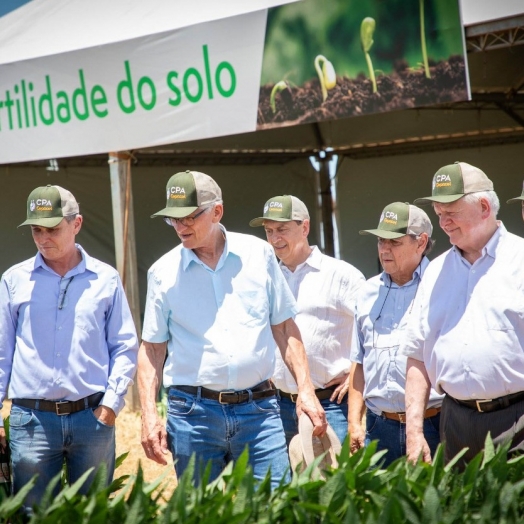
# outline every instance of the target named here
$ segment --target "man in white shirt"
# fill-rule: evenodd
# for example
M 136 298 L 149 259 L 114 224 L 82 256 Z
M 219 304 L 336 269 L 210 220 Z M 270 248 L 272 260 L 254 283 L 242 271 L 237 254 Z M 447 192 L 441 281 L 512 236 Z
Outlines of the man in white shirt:
M 354 309 L 356 294 L 365 279 L 361 272 L 348 263 L 322 254 L 317 247 L 309 245 L 310 217 L 305 204 L 295 196 L 285 195 L 271 198 L 265 203 L 263 216 L 249 221 L 252 227 L 263 226 L 268 240 L 280 261 L 280 267 L 297 302 L 298 310 L 295 320 L 300 330 L 306 351 L 312 380 L 316 389 L 315 393 L 325 411 L 327 420 L 342 443 L 347 434 L 347 421 L 348 413 L 347 398 L 350 364 L 350 350 L 354 317 Z M 298 433 L 297 417 L 295 405 L 298 390 L 296 383 L 278 354 L 273 380 L 280 393 L 280 410 L 288 445 L 293 436 Z
M 507 203 L 521 202 L 522 207 L 522 211 L 523 221 L 524 219 L 524 182 L 523 184 L 523 188 L 521 196 L 517 197 L 507 200 Z
M 440 425 L 441 440 L 446 442 L 445 457 L 448 461 L 464 448 L 469 448 L 461 461 L 462 466 L 483 449 L 486 436 L 490 433 L 495 445 L 510 442 L 510 452 L 524 451 L 524 239 L 510 233 L 496 217 L 499 207 L 499 201 L 492 183 L 483 171 L 462 161 L 440 168 L 434 176 L 432 195 L 414 203 L 432 203 L 441 227 L 448 236 L 453 247 L 430 263 L 421 282 L 407 330 L 403 351 L 408 357 L 406 391 L 407 431 L 407 455 L 413 462 L 420 457 L 430 462 L 429 448 L 422 432 L 423 417 L 431 384 L 440 393 L 446 393 L 442 406 Z

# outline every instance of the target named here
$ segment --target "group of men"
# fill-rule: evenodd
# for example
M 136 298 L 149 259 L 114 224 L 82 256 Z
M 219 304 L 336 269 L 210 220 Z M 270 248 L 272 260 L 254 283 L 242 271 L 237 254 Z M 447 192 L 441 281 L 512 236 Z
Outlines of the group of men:
M 264 479 L 269 471 L 273 487 L 290 477 L 287 445 L 298 431 L 298 417 L 310 417 L 314 436 L 322 437 L 330 424 L 342 442 L 349 432 L 351 452 L 377 439 L 386 465 L 401 456 L 429 461 L 440 441 L 445 441 L 447 460 L 467 446 L 466 462 L 481 449 L 488 431 L 496 443 L 511 441 L 511 451 L 523 450 L 524 404 L 524 240 L 509 233 L 496 218 L 499 203 L 491 181 L 479 168 L 460 162 L 439 169 L 433 179 L 432 195 L 414 203 L 431 203 L 453 247 L 430 263 L 426 256 L 433 246 L 431 220 L 421 208 L 399 201 L 385 206 L 377 228 L 359 232 L 378 237 L 378 256 L 384 272 L 368 280 L 352 265 L 325 255 L 308 243 L 310 218 L 306 205 L 293 195 L 274 196 L 265 203 L 262 215 L 249 222 L 252 227 L 264 227 L 267 243 L 253 236 L 230 232 L 221 224 L 224 208 L 220 186 L 206 174 L 190 171 L 173 174 L 166 186 L 166 206 L 155 214 L 174 229 L 181 243 L 150 267 L 141 348 L 119 277 L 113 268 L 89 256 L 75 240 L 83 220 L 73 194 L 58 186 L 38 187 L 28 196 L 26 220 L 38 250 L 36 256 L 5 271 L 0 284 L 0 401 L 11 398 L 10 441 L 15 493 L 37 473 L 36 485 L 24 503 L 30 512 L 65 461 L 68 480 L 74 483 L 86 470 L 105 464 L 108 482 L 112 479 L 115 457 L 114 424 L 136 369 L 142 412 L 142 445 L 148 458 L 165 465 L 168 450 L 173 454 L 177 476 L 187 469 L 191 456 L 196 456 L 195 480 L 217 477 L 229 461 L 237 459 L 247 446 L 255 478 Z M 155 403 L 161 383 L 168 392 L 167 426 L 160 420 Z M 7 445 L 2 427 L 0 444 Z

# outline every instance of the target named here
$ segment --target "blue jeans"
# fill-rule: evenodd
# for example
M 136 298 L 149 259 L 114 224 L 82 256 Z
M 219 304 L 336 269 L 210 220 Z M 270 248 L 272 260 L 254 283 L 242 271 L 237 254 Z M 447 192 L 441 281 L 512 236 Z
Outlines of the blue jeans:
M 341 404 L 334 403 L 328 399 L 320 400 L 320 403 L 325 411 L 327 420 L 337 435 L 342 445 L 348 433 L 348 411 L 347 396 L 345 396 Z M 298 432 L 298 420 L 296 412 L 296 404 L 287 398 L 280 397 L 279 401 L 281 417 L 288 447 L 291 440 Z
M 381 460 L 381 466 L 385 468 L 395 460 L 406 455 L 406 425 L 394 420 L 387 419 L 383 416 L 377 415 L 368 408 L 366 416 L 366 430 L 365 445 L 368 446 L 372 440 L 378 440 L 377 451 L 388 450 Z M 439 433 L 440 417 L 440 413 L 432 417 L 424 419 L 423 431 L 426 440 L 433 456 L 440 441 Z
M 107 466 L 107 485 L 112 481 L 115 464 L 115 428 L 99 422 L 93 414 L 94 407 L 73 414 L 60 416 L 55 413 L 29 409 L 12 404 L 10 415 L 10 439 L 14 494 L 18 492 L 34 475 L 38 474 L 36 484 L 24 501 L 24 509 L 29 512 L 33 506 L 38 504 L 45 490 L 52 479 L 60 473 L 65 459 L 68 480 L 71 485 L 90 468 L 96 468 L 104 461 Z M 79 493 L 87 493 L 95 473 L 93 472 L 81 488 Z M 61 487 L 59 482 L 55 490 L 56 495 Z
M 179 478 L 187 467 L 192 454 L 196 454 L 195 482 L 199 484 L 204 466 L 210 461 L 211 465 L 211 480 L 215 479 L 229 462 L 238 458 L 247 446 L 249 453 L 249 462 L 253 469 L 254 477 L 259 480 L 265 478 L 267 471 L 271 468 L 271 486 L 276 487 L 282 480 L 289 481 L 289 460 L 276 397 L 271 397 L 253 400 L 238 404 L 222 404 L 217 401 L 201 398 L 200 393 L 196 396 L 171 387 L 168 391 L 168 408 L 167 423 L 168 443 L 174 459 L 176 473 Z

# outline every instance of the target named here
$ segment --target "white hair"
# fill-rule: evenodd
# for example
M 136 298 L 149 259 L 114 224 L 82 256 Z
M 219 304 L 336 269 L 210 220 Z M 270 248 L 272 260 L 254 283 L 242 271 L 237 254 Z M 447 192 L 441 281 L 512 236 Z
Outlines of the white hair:
M 474 203 L 479 202 L 483 197 L 489 201 L 492 211 L 492 216 L 496 217 L 499 211 L 500 207 L 500 202 L 498 197 L 495 191 L 490 190 L 488 191 L 482 191 L 466 194 L 463 198 L 466 203 Z

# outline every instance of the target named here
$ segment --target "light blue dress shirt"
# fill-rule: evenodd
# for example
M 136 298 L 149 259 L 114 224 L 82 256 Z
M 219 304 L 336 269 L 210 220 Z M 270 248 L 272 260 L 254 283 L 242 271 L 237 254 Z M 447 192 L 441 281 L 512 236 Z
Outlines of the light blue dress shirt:
M 148 288 L 142 340 L 153 343 L 168 342 L 168 354 L 164 369 L 163 386 L 178 385 L 204 386 L 214 390 L 239 390 L 251 387 L 271 377 L 275 363 L 275 344 L 270 326 L 282 323 L 296 314 L 296 302 L 277 263 L 273 250 L 268 243 L 250 235 L 227 232 L 223 229 L 227 241 L 215 271 L 208 267 L 192 251 L 180 245 L 160 258 L 150 269 L 148 275 Z
M 400 353 L 399 348 L 402 336 L 413 306 L 413 301 L 418 291 L 422 276 L 430 261 L 425 256 L 421 263 L 416 269 L 411 280 L 402 286 L 395 284 L 388 274 L 384 272 L 366 281 L 359 293 L 356 306 L 354 338 L 351 354 L 352 361 L 363 365 L 364 377 L 364 399 L 367 407 L 378 415 L 382 412 L 405 412 L 405 390 L 407 357 Z M 443 398 L 431 389 L 428 407 L 440 406 Z
M 124 405 L 124 396 L 135 372 L 138 347 L 136 330 L 118 273 L 114 268 L 90 256 L 77 244 L 82 257 L 81 262 L 62 277 L 49 268 L 40 254 L 7 270 L 2 277 L 0 288 L 0 401 L 4 400 L 8 388 L 8 398 L 63 400 L 77 400 L 101 391 L 106 391 L 101 403 L 118 413 Z
M 508 232 L 500 222 L 497 230 L 484 247 L 480 257 L 471 265 L 455 246 L 431 262 L 423 279 L 406 332 L 405 342 L 402 347 L 404 354 L 424 362 L 431 382 L 438 390 L 458 399 L 492 399 L 514 393 L 524 391 L 524 239 Z

